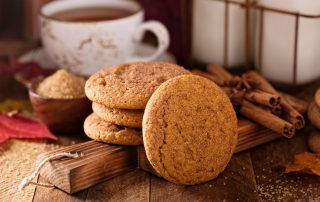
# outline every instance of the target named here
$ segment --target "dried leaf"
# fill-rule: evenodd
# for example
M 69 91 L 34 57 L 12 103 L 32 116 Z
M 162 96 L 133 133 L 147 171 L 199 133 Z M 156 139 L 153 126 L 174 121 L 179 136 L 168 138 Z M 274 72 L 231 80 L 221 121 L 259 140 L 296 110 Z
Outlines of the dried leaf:
M 55 70 L 49 69 L 45 69 L 41 67 L 38 63 L 31 62 L 29 63 L 19 64 L 17 67 L 17 71 L 15 72 L 15 76 L 19 78 L 29 82 L 40 77 L 46 77 L 50 75 L 55 72 Z
M 29 100 L 20 100 L 10 99 L 6 99 L 6 100 L 0 103 L 0 112 L 4 113 L 8 113 L 14 111 L 18 111 L 18 112 L 22 111 L 26 111 L 31 112 L 32 110 L 32 106 Z
M 15 75 L 16 80 L 17 80 L 27 86 L 29 86 L 31 82 L 37 79 L 46 77 L 50 75 L 56 71 L 56 69 L 45 69 L 41 67 L 38 63 L 33 62 L 29 62 L 27 63 L 15 63 L 10 65 L 0 64 L 0 73 L 11 73 Z
M 0 73 L 11 73 L 15 72 L 16 68 L 14 67 L 8 66 L 10 65 L 0 64 Z
M 41 123 L 27 118 L 19 115 L 16 115 L 12 117 L 2 114 L 0 114 L 0 128 L 2 128 L 1 133 L 5 134 L 10 138 L 44 138 L 57 139 L 48 129 L 45 125 Z
M 298 154 L 294 156 L 294 162 L 291 164 L 284 165 L 285 169 L 284 173 L 288 173 L 295 172 L 307 174 L 312 174 L 320 176 L 320 155 L 312 153 L 307 152 L 303 152 L 305 153 Z

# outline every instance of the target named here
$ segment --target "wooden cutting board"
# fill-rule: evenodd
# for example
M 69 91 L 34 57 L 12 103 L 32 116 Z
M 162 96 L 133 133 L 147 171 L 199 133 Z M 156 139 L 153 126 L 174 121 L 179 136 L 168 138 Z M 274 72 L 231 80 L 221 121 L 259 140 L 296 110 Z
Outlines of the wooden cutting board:
M 84 156 L 75 159 L 65 158 L 57 160 L 53 160 L 45 164 L 39 174 L 46 179 L 50 183 L 54 185 L 58 188 L 68 193 L 74 193 L 116 176 L 123 174 L 136 169 L 142 169 L 153 174 L 158 175 L 149 163 L 146 157 L 143 146 L 119 146 L 102 143 L 94 141 L 89 141 L 82 143 L 73 145 L 40 155 L 37 161 L 38 163 L 50 156 L 61 152 L 80 153 Z M 245 150 L 281 137 L 281 136 L 263 127 L 248 120 L 240 119 L 238 123 L 239 129 L 238 144 L 236 150 L 238 152 Z

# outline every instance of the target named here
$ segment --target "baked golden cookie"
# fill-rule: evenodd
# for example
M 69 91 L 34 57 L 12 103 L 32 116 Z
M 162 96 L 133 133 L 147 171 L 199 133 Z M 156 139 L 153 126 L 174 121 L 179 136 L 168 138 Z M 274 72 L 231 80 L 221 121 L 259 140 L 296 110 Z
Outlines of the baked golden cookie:
M 316 91 L 314 99 L 316 104 L 317 104 L 318 107 L 320 107 L 320 88 Z
M 320 128 L 320 110 L 316 103 L 314 102 L 313 102 L 309 105 L 308 112 L 308 118 L 314 127 L 318 128 L 319 130 Z
M 235 149 L 237 142 L 237 118 L 232 105 L 228 97 L 217 85 L 205 78 L 193 75 L 182 75 L 169 80 L 162 84 L 151 97 L 146 107 L 143 119 L 143 137 L 147 158 L 156 171 L 166 179 L 174 183 L 188 185 L 195 184 L 211 180 L 224 170 L 230 159 Z
M 117 125 L 104 121 L 98 117 L 98 116 L 93 113 L 87 117 L 84 123 L 84 130 L 87 136 L 94 140 L 112 144 L 127 145 L 142 145 L 143 143 L 142 138 L 142 134 L 140 130 L 131 128 L 128 128 Z
M 165 81 L 176 76 L 189 73 L 189 71 L 177 65 L 168 63 L 158 62 L 134 62 L 136 63 L 123 64 L 114 66 L 111 70 L 108 68 L 101 70 L 89 78 L 85 86 L 85 92 L 88 98 L 93 101 L 104 105 L 110 108 L 133 109 L 144 109 L 153 92 Z
M 93 112 L 97 115 L 102 119 L 108 122 L 110 122 L 118 125 L 136 128 L 142 128 L 142 121 L 144 110 L 137 110 L 123 109 L 109 108 L 103 105 L 96 103 L 93 102 L 92 105 Z
M 320 131 L 318 130 L 316 130 L 312 132 L 309 136 L 308 141 L 308 145 L 309 149 L 315 153 L 320 154 Z

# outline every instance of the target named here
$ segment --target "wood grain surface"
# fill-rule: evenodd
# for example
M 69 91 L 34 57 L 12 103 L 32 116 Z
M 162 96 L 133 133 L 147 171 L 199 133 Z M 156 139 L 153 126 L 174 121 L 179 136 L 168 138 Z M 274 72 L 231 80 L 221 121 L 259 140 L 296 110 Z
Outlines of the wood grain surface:
M 257 201 L 259 198 L 256 188 L 255 178 L 250 158 L 250 152 L 242 152 L 242 153 L 235 155 L 232 159 L 225 171 L 215 179 L 209 182 L 203 184 L 191 186 L 182 186 L 176 185 L 156 177 L 151 176 L 151 201 L 213 201 Z

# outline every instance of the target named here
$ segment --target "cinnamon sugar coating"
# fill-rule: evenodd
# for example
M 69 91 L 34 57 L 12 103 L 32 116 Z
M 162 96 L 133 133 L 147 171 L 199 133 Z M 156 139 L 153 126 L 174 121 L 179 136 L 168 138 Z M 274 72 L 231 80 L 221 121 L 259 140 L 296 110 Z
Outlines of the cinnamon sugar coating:
M 104 121 L 98 117 L 98 116 L 93 113 L 87 117 L 84 123 L 84 130 L 87 136 L 94 140 L 112 144 L 127 145 L 141 145 L 143 144 L 142 139 L 142 135 L 141 130 L 130 128 L 125 127 L 117 125 Z
M 92 103 L 92 108 L 94 113 L 102 119 L 108 122 L 110 122 L 118 125 L 136 128 L 142 128 L 142 121 L 144 110 L 137 110 L 123 109 L 109 108 L 103 105 L 96 103 Z

